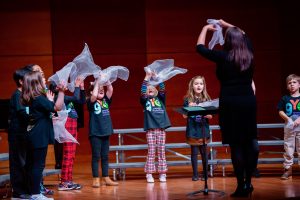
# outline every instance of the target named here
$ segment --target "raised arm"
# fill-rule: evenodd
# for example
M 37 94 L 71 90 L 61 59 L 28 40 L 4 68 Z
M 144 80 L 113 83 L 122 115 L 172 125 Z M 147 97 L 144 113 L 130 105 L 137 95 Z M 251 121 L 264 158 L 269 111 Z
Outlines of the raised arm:
M 146 99 L 147 97 L 147 89 L 148 83 L 152 75 L 152 73 L 150 72 L 146 72 L 146 74 L 141 86 L 141 97 L 142 99 Z
M 86 100 L 86 96 L 84 86 L 84 80 L 83 80 L 80 85 L 80 102 L 78 103 L 83 104 L 84 104 Z
M 106 96 L 109 98 L 107 99 L 111 99 L 113 92 L 113 88 L 112 84 L 108 83 L 110 84 L 108 85 L 107 86 Z
M 210 24 L 205 25 L 202 29 L 202 30 L 200 34 L 197 41 L 197 45 L 201 44 L 204 45 L 205 45 L 206 37 L 208 30 L 210 30 L 215 31 L 216 29 L 215 30 L 214 25 Z
M 54 111 L 58 111 L 62 110 L 64 103 L 64 92 L 66 89 L 65 85 L 64 83 L 60 83 L 57 87 L 58 87 L 58 91 L 59 90 L 57 99 L 55 103 L 54 109 L 56 110 Z
M 94 103 L 97 99 L 98 94 L 99 90 L 99 77 L 98 79 L 94 81 L 94 88 L 91 95 L 90 99 L 91 103 Z
M 165 87 L 165 83 L 163 82 L 159 84 L 159 94 L 161 95 L 165 95 L 166 92 Z
M 252 79 L 252 84 L 251 85 L 254 95 L 256 94 L 256 89 L 254 81 Z

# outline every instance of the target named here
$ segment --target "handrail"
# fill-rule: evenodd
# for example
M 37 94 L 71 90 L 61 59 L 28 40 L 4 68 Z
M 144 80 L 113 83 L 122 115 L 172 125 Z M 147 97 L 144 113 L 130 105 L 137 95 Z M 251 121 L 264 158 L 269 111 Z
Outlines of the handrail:
M 110 146 L 110 151 L 116 151 L 116 165 L 110 163 L 110 166 L 119 166 L 118 171 L 120 173 L 125 177 L 125 172 L 120 165 L 123 165 L 125 160 L 124 155 L 124 151 L 129 150 L 133 150 L 146 149 L 147 145 L 144 140 L 144 144 L 140 144 L 124 145 L 123 142 L 123 136 L 127 134 L 138 133 L 143 133 L 145 132 L 143 128 L 129 128 L 125 129 L 114 129 L 114 134 L 118 134 L 118 145 Z M 229 145 L 223 145 L 221 141 L 213 141 L 213 137 L 212 130 L 220 130 L 220 125 L 210 125 L 210 138 L 207 145 L 210 149 L 210 155 L 209 162 L 214 162 L 218 160 L 213 158 L 213 147 L 219 147 L 223 146 L 225 147 Z M 258 142 L 260 146 L 268 146 L 283 145 L 283 140 L 263 140 Z M 285 124 L 281 123 L 270 123 L 268 124 L 257 124 L 257 129 L 276 128 L 283 128 Z M 190 146 L 186 143 L 166 143 L 166 150 L 169 150 L 169 148 L 185 148 Z M 179 132 L 186 131 L 186 126 L 179 126 L 177 127 L 171 127 L 165 130 L 167 132 Z M 172 151 L 176 155 L 185 158 L 185 155 Z M 114 179 L 116 179 L 116 170 L 114 167 L 113 171 Z M 211 177 L 213 174 L 213 167 L 214 166 L 210 165 L 211 171 L 210 169 Z M 183 162 L 189 163 L 188 159 Z M 223 165 L 223 176 L 225 173 Z M 128 136 L 130 136 L 134 138 L 133 134 Z M 137 138 L 139 142 L 142 140 Z
M 145 132 L 143 128 L 130 128 L 126 129 L 114 129 L 114 133 L 117 134 L 135 133 L 140 133 Z M 264 128 L 283 128 L 284 126 L 284 124 L 282 123 L 271 123 L 269 124 L 257 124 L 257 128 L 261 129 Z M 179 126 L 177 127 L 171 127 L 165 130 L 167 132 L 185 131 L 186 130 L 186 126 Z M 220 126 L 218 125 L 210 125 L 210 130 L 220 130 Z

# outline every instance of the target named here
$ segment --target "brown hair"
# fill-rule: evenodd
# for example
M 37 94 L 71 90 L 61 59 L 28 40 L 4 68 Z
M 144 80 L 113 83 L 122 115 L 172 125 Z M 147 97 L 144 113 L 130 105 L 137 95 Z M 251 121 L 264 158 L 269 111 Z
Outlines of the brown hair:
M 91 94 L 94 89 L 94 86 L 96 82 L 96 79 L 94 82 L 90 82 L 90 85 L 87 91 L 86 97 L 89 98 L 91 97 Z M 105 90 L 104 86 L 103 86 L 99 86 L 99 91 L 101 88 L 102 87 L 103 87 L 105 93 Z
M 204 102 L 205 101 L 211 100 L 211 99 L 207 92 L 205 78 L 202 76 L 196 76 L 194 77 L 189 81 L 188 88 L 186 95 L 184 97 L 186 100 L 187 98 L 189 103 L 191 102 L 195 102 L 197 98 L 196 97 L 194 93 L 193 86 L 195 80 L 197 79 L 201 79 L 203 82 L 203 86 L 204 84 L 203 90 L 200 97 L 200 101 Z
M 229 60 L 234 62 L 236 66 L 240 71 L 244 71 L 248 69 L 251 66 L 253 58 L 253 54 L 251 49 L 249 48 L 249 44 L 247 43 L 247 39 L 245 35 L 242 30 L 237 27 L 228 27 L 226 31 L 225 36 L 225 40 L 224 49 L 229 52 Z
M 21 100 L 22 104 L 26 105 L 30 105 L 33 99 L 41 95 L 45 95 L 45 90 L 46 90 L 45 86 L 43 82 L 43 78 L 40 72 L 36 71 L 31 71 L 33 72 L 29 72 L 24 76 L 22 88 Z
M 300 77 L 298 75 L 294 74 L 290 74 L 286 79 L 286 84 L 289 84 L 287 83 L 293 79 L 297 80 L 300 84 Z

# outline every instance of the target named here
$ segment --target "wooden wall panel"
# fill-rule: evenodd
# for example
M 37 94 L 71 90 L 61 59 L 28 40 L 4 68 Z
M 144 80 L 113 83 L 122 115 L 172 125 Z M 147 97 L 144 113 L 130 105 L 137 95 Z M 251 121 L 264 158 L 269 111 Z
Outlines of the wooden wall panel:
M 53 13 L 52 11 L 53 26 L 53 42 L 54 54 L 70 54 L 78 51 L 78 46 L 80 50 L 83 42 L 85 42 L 94 47 L 93 54 L 97 54 L 132 53 L 145 53 L 145 36 L 144 3 L 143 1 L 136 0 L 128 2 L 116 0 L 110 1 L 96 1 L 98 0 L 79 1 L 75 2 L 70 0 L 64 1 L 56 0 L 52 1 Z
M 0 71 L 0 85 L 1 89 L 0 98 L 9 98 L 14 88 L 14 84 L 11 78 L 13 71 L 19 67 L 29 63 L 38 63 L 46 70 L 46 76 L 50 76 L 52 72 L 61 68 L 81 52 L 85 41 L 88 44 L 96 63 L 103 68 L 113 65 L 122 65 L 128 67 L 130 74 L 129 80 L 125 82 L 118 80 L 114 85 L 115 90 L 111 110 L 114 128 L 135 128 L 142 127 L 143 121 L 142 109 L 139 103 L 139 96 L 140 84 L 144 77 L 143 67 L 157 59 L 174 58 L 176 66 L 189 69 L 186 74 L 176 76 L 166 83 L 168 95 L 167 100 L 167 107 L 173 126 L 184 126 L 186 121 L 173 109 L 182 105 L 182 99 L 187 89 L 188 82 L 194 75 L 203 75 L 206 79 L 209 94 L 214 98 L 218 98 L 219 84 L 215 76 L 215 67 L 213 63 L 203 58 L 195 52 L 195 46 L 199 33 L 208 18 L 222 18 L 244 29 L 251 39 L 255 50 L 256 71 L 254 79 L 256 83 L 258 103 L 258 117 L 259 123 L 269 123 L 282 122 L 278 116 L 276 109 L 277 101 L 285 92 L 285 76 L 291 73 L 299 73 L 299 65 L 297 61 L 299 41 L 295 29 L 299 15 L 294 4 L 277 3 L 271 0 L 261 1 L 240 1 L 236 0 L 207 2 L 195 0 L 184 2 L 180 0 L 143 0 L 123 1 L 119 0 L 105 1 L 90 0 L 84 1 L 59 0 L 47 1 L 32 0 L 24 2 L 18 0 L 0 1 Z M 80 145 L 78 152 L 82 154 L 90 154 L 90 149 L 84 147 L 89 145 L 88 136 L 88 114 L 85 106 L 85 127 L 79 131 L 79 139 Z M 167 142 L 184 141 L 184 133 L 180 133 L 168 137 Z M 218 124 L 217 115 L 210 124 Z M 116 143 L 116 136 L 112 137 L 112 144 Z M 92 79 L 88 77 L 86 84 Z
M 26 65 L 27 64 L 31 64 L 31 63 L 40 65 L 42 67 L 46 77 L 48 77 L 53 74 L 52 63 L 52 56 L 2 56 L 4 57 L 0 57 L 0 71 L 1 69 L 0 78 L 0 85 L 1 89 L 0 98 L 4 99 L 6 98 L 10 98 L 10 97 L 16 88 L 16 84 L 13 80 L 13 75 L 14 71 Z
M 0 83 L 1 90 L 0 98 L 9 98 L 14 90 L 16 88 L 12 78 L 12 73 L 17 69 L 27 64 L 34 63 L 38 64 L 45 68 L 45 74 L 48 75 L 52 74 L 52 52 L 50 10 L 49 2 L 35 1 L 24 2 L 17 0 L 10 1 L 0 1 L 0 28 L 1 26 L 0 37 Z

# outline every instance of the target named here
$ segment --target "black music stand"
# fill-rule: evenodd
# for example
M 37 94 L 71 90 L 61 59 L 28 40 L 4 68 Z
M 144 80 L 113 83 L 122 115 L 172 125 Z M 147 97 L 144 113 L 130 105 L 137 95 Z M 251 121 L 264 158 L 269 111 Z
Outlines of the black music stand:
M 186 107 L 174 109 L 178 112 L 187 116 L 204 115 L 212 114 L 216 114 L 218 112 L 218 108 L 214 107 L 207 107 L 194 106 L 190 107 Z M 195 191 L 187 194 L 189 196 L 191 196 L 201 193 L 208 196 L 209 192 L 219 193 L 219 197 L 226 195 L 225 194 L 225 192 L 217 190 L 209 189 L 208 188 L 207 182 L 208 176 L 207 172 L 208 166 L 208 160 L 206 150 L 206 148 L 204 148 L 205 161 L 204 170 L 203 168 L 205 181 L 204 189 L 202 190 Z M 204 138 L 203 141 L 203 145 L 206 145 L 205 140 Z

